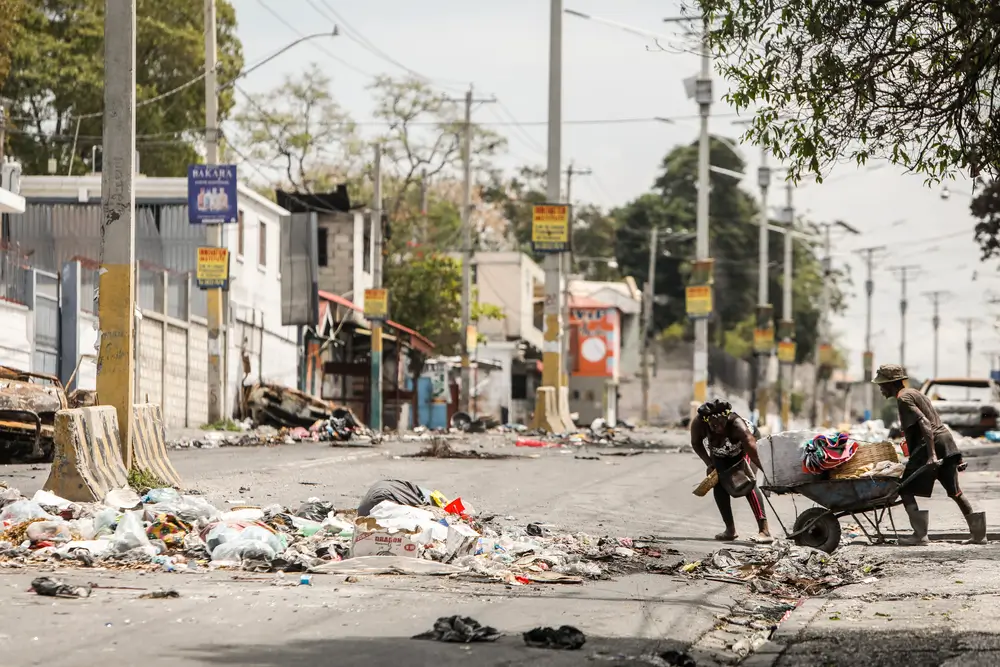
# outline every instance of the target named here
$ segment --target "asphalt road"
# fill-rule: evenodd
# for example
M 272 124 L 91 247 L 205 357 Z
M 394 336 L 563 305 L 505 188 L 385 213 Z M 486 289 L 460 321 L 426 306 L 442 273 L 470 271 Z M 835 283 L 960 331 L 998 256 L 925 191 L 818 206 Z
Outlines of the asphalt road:
M 95 582 L 99 587 L 88 600 L 53 600 L 25 592 L 37 572 L 0 568 L 0 598 L 6 611 L 0 633 L 0 667 L 34 665 L 78 667 L 114 663 L 149 667 L 231 665 L 261 666 L 333 664 L 346 666 L 399 665 L 579 665 L 584 664 L 649 665 L 638 656 L 671 649 L 689 650 L 703 667 L 733 659 L 717 621 L 748 595 L 744 586 L 664 575 L 640 574 L 575 586 L 506 586 L 417 577 L 365 576 L 350 584 L 344 576 L 315 576 L 311 587 L 296 586 L 296 576 L 224 572 L 180 574 L 64 569 L 57 574 L 71 582 Z M 633 456 L 598 456 L 608 448 L 523 450 L 489 440 L 485 449 L 518 457 L 504 460 L 451 460 L 406 458 L 425 443 L 389 443 L 377 448 L 349 448 L 315 444 L 173 452 L 172 458 L 187 486 L 201 490 L 216 506 L 295 504 L 314 496 L 351 508 L 371 483 L 382 478 L 408 479 L 464 499 L 481 512 L 552 524 L 568 531 L 636 537 L 655 534 L 691 561 L 718 547 L 712 537 L 722 527 L 711 496 L 699 499 L 690 493 L 705 471 L 695 455 L 649 451 Z M 883 637 L 876 628 L 858 627 L 856 644 L 833 642 L 839 626 L 816 628 L 821 644 L 798 638 L 780 665 L 857 664 L 859 645 L 875 651 Z M 497 644 L 462 646 L 409 639 L 430 628 L 437 617 L 464 614 L 507 633 Z M 526 648 L 519 634 L 535 626 L 577 625 L 589 638 L 582 652 L 562 652 Z M 0 479 L 30 495 L 45 482 L 48 466 L 2 466 Z M 933 499 L 932 527 L 959 527 L 957 512 L 946 498 Z M 995 495 L 992 473 L 982 472 L 967 492 L 977 503 Z M 771 498 L 787 525 L 809 503 Z M 734 505 L 738 527 L 747 537 L 756 531 L 749 509 L 739 500 Z M 162 588 L 177 589 L 180 599 L 139 600 L 141 592 Z M 932 664 L 916 659 L 871 664 Z M 910 650 L 900 633 L 898 657 Z M 961 646 L 962 638 L 955 634 L 946 646 Z M 903 567 L 901 577 L 922 581 Z

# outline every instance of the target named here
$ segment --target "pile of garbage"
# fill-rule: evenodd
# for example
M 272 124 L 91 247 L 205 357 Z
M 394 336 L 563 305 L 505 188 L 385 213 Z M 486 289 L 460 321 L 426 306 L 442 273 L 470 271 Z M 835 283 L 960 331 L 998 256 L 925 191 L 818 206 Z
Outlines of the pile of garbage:
M 429 506 L 415 507 L 384 500 L 360 518 L 355 510 L 341 510 L 315 497 L 292 509 L 279 506 L 218 509 L 202 496 L 167 488 L 152 489 L 141 496 L 128 488 L 114 491 L 100 503 L 74 503 L 43 490 L 26 499 L 15 489 L 0 489 L 0 567 L 13 568 L 59 564 L 66 566 L 196 573 L 221 568 L 263 572 L 342 573 L 391 572 L 462 576 L 510 584 L 549 583 L 577 583 L 627 571 L 667 569 L 648 565 L 670 552 L 625 538 L 598 538 L 582 534 L 562 534 L 538 523 L 525 526 L 501 525 L 495 517 L 478 518 L 473 508 L 459 498 L 449 500 L 436 491 Z
M 781 542 L 768 546 L 759 546 L 749 549 L 720 549 L 702 560 L 681 565 L 678 570 L 693 577 L 725 582 L 746 584 L 755 593 L 787 599 L 818 595 L 841 586 L 858 583 L 873 583 L 884 566 L 883 562 L 865 551 L 843 547 L 832 555 L 806 547 L 800 547 L 788 542 Z

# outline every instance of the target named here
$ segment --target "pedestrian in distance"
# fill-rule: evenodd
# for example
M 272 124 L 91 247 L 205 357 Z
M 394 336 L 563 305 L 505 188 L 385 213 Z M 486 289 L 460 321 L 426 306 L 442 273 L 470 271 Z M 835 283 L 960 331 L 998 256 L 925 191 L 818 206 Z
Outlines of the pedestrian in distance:
M 962 457 L 952 434 L 943 423 L 928 397 L 919 391 L 906 386 L 907 374 L 904 368 L 897 364 L 886 364 L 879 367 L 873 380 L 878 386 L 883 397 L 896 399 L 900 425 L 905 437 L 909 453 L 902 479 L 906 484 L 901 497 L 913 531 L 913 537 L 900 539 L 900 545 L 919 546 L 928 544 L 929 512 L 918 508 L 916 497 L 931 497 L 936 479 L 963 512 L 971 534 L 970 544 L 986 544 L 986 512 L 974 512 L 971 503 L 964 495 L 959 485 L 958 474 L 962 465 Z M 927 465 L 931 467 L 921 471 Z
M 718 481 L 712 490 L 725 526 L 725 531 L 714 537 L 721 541 L 732 541 L 738 538 L 731 504 L 731 497 L 746 497 L 758 525 L 758 534 L 753 540 L 766 545 L 773 542 L 764 508 L 763 496 L 756 483 L 756 473 L 750 463 L 763 472 L 757 447 L 758 429 L 734 412 L 730 403 L 719 399 L 702 404 L 698 409 L 696 418 L 690 423 L 691 446 L 707 467 L 707 476 L 714 470 L 718 475 Z

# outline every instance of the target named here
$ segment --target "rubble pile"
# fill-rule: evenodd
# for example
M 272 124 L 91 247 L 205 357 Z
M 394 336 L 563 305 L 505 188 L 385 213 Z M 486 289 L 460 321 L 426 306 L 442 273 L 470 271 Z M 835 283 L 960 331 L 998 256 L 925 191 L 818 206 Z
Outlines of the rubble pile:
M 811 548 L 796 546 L 789 542 L 781 542 L 768 546 L 760 546 L 749 549 L 720 549 L 702 560 L 681 565 L 678 570 L 693 577 L 725 582 L 746 584 L 755 593 L 786 599 L 819 595 L 827 591 L 850 584 L 874 582 L 883 565 L 882 561 L 865 552 L 843 548 L 832 555 Z
M 102 503 L 75 504 L 43 490 L 26 499 L 15 489 L 0 489 L 0 569 L 36 566 L 88 567 L 194 573 L 222 568 L 261 572 L 294 572 L 318 574 L 392 572 L 457 576 L 516 585 L 534 583 L 575 583 L 635 570 L 669 571 L 669 566 L 649 565 L 669 552 L 625 538 L 599 538 L 581 534 L 563 534 L 536 523 L 525 526 L 503 525 L 494 517 L 478 519 L 474 510 L 459 498 L 449 501 L 436 491 L 432 496 L 434 504 L 419 508 L 383 500 L 364 518 L 314 497 L 293 509 L 277 505 L 219 510 L 203 497 L 165 488 L 151 490 L 141 497 L 129 489 L 114 490 Z

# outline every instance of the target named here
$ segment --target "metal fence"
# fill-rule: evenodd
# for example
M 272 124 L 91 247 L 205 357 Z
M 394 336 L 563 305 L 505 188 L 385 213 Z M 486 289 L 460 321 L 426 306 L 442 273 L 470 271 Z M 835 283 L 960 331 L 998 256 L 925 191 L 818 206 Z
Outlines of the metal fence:
M 30 294 L 31 269 L 28 256 L 21 249 L 19 245 L 0 243 L 0 300 L 27 305 Z

